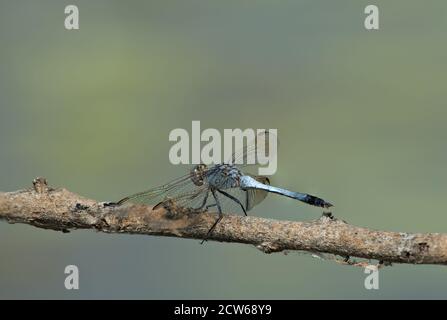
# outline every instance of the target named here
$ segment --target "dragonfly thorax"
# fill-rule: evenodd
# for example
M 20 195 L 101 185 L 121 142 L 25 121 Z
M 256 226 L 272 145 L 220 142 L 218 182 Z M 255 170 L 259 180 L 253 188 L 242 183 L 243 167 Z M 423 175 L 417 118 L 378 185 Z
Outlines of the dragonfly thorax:
M 240 186 L 240 177 L 242 176 L 242 172 L 238 168 L 233 165 L 227 164 L 219 164 L 210 168 L 207 173 L 205 178 L 208 184 L 212 187 L 218 189 L 223 189 L 236 188 Z

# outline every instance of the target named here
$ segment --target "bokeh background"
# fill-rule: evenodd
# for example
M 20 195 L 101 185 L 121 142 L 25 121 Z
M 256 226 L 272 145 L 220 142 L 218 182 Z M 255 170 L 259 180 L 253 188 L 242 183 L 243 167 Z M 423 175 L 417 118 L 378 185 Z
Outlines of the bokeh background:
M 278 128 L 280 142 L 278 171 L 272 183 L 295 190 L 317 194 L 336 204 L 335 215 L 357 225 L 386 230 L 413 232 L 447 232 L 445 202 L 447 190 L 446 105 L 447 3 L 443 1 L 375 1 L 380 10 L 380 31 L 364 30 L 364 8 L 372 1 L 273 1 L 264 0 L 112 1 L 0 0 L 0 191 L 10 191 L 30 186 L 34 176 L 45 176 L 52 186 L 62 186 L 88 197 L 106 202 L 157 185 L 184 173 L 187 168 L 170 165 L 168 133 L 175 128 L 190 129 L 192 120 L 200 120 L 203 128 Z M 199 246 L 199 241 L 157 237 L 101 234 L 90 231 L 74 231 L 68 234 L 0 222 L 0 298 L 142 298 L 156 299 L 179 298 L 370 299 L 407 298 L 447 298 L 446 267 L 398 265 L 380 271 L 380 290 L 364 289 L 364 270 L 315 259 L 298 253 L 266 255 L 247 245 L 212 243 Z M 310 220 L 319 217 L 322 211 L 279 196 L 270 196 L 251 212 L 256 216 L 293 220 Z M 80 291 L 64 290 L 64 268 L 71 263 L 80 268 Z M 79 5 L 80 31 L 64 30 L 64 7 L 69 4 Z

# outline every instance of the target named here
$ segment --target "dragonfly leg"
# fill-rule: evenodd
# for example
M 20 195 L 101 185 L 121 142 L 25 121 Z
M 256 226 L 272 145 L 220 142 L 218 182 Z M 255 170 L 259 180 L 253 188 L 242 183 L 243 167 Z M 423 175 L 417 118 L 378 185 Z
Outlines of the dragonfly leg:
M 238 199 L 230 194 L 222 190 L 216 189 L 218 192 L 229 198 L 234 201 L 240 205 L 246 217 L 247 215 L 247 214 L 246 210 L 243 205 L 239 200 L 240 199 Z
M 217 204 L 215 203 L 212 204 L 208 205 L 207 204 L 206 209 L 207 209 L 217 206 Z
M 209 193 L 210 192 L 207 192 L 201 205 L 199 206 L 201 207 L 196 208 L 196 210 L 200 210 L 204 208 L 208 199 Z M 207 208 L 205 209 L 208 209 L 208 205 Z
M 219 215 L 217 219 L 207 233 L 205 237 L 202 241 L 201 244 L 202 244 L 207 240 L 209 236 L 215 228 L 218 223 L 222 220 L 223 216 L 221 208 L 220 203 L 216 194 L 215 190 L 212 189 L 211 191 L 214 199 L 215 199 L 217 207 L 218 207 L 218 213 Z

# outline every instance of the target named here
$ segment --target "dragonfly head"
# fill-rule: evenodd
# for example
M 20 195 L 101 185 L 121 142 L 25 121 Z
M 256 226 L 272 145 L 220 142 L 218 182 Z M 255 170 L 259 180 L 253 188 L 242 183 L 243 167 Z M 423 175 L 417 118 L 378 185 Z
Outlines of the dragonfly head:
M 203 185 L 204 181 L 205 174 L 207 167 L 207 165 L 203 164 L 198 164 L 192 169 L 190 173 L 191 179 L 196 186 L 200 186 Z

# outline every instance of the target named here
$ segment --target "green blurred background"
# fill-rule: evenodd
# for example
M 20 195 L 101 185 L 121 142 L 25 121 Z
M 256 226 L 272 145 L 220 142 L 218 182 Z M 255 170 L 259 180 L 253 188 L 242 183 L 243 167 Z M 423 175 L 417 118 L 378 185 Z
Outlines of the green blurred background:
M 380 31 L 364 30 L 364 8 L 372 1 L 277 1 L 204 0 L 174 1 L 24 1 L 0 0 L 0 191 L 10 191 L 30 186 L 34 176 L 45 176 L 52 186 L 62 186 L 90 198 L 108 201 L 157 185 L 184 173 L 188 168 L 170 165 L 168 133 L 175 128 L 190 129 L 192 120 L 200 120 L 203 128 L 277 128 L 280 134 L 279 168 L 271 183 L 291 189 L 316 194 L 336 204 L 335 215 L 356 225 L 386 230 L 414 232 L 446 232 L 445 196 L 447 191 L 446 102 L 447 5 L 446 1 L 375 1 L 380 10 Z M 318 260 L 298 253 L 266 255 L 247 245 L 212 243 L 201 246 L 198 241 L 145 236 L 111 235 L 79 230 L 67 234 L 0 222 L 0 298 L 325 298 L 387 298 L 447 298 L 447 280 L 445 267 L 400 265 L 380 270 L 380 290 L 365 290 L 363 269 Z M 294 220 L 310 220 L 319 217 L 322 211 L 285 198 L 270 196 L 251 212 L 255 216 Z M 80 268 L 80 291 L 64 290 L 64 268 L 71 263 Z M 79 5 L 80 31 L 64 30 L 64 7 L 69 4 Z

